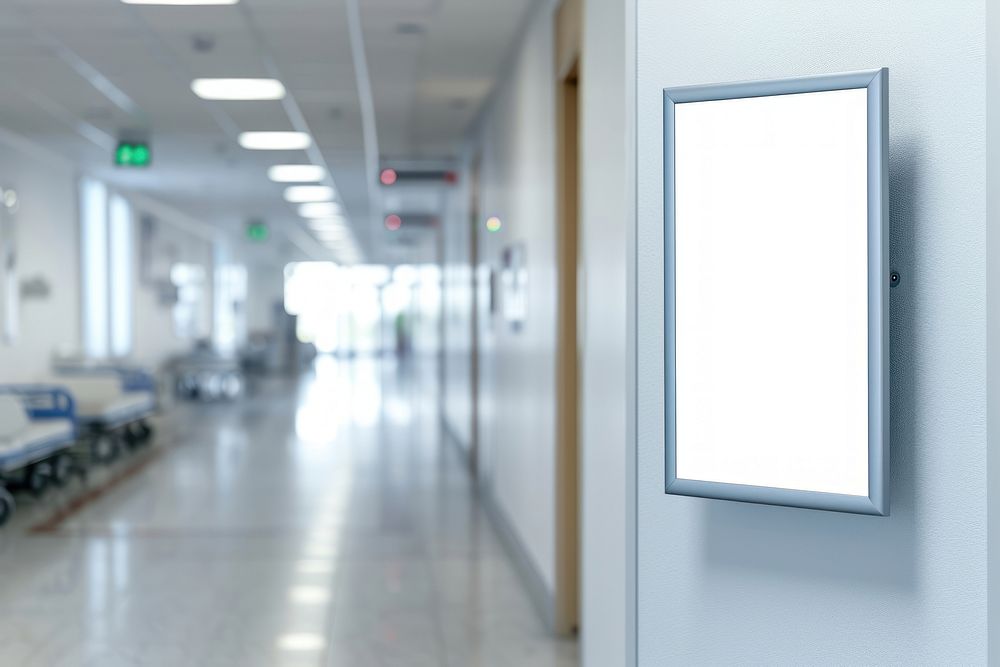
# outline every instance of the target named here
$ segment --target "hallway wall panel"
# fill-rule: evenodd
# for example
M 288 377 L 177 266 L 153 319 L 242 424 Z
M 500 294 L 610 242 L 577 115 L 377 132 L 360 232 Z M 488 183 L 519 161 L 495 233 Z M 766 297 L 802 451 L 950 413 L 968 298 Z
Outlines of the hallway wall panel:
M 75 172 L 70 166 L 31 155 L 14 146 L 0 143 L 0 186 L 18 190 L 20 205 L 14 219 L 17 232 L 19 280 L 40 279 L 49 285 L 48 295 L 22 300 L 20 310 L 20 333 L 12 346 L 0 342 L 0 383 L 30 381 L 47 374 L 52 355 L 56 350 L 71 351 L 80 347 L 80 261 L 77 213 L 77 182 Z
M 445 219 L 446 228 L 443 238 L 443 318 L 444 390 L 443 413 L 447 429 L 458 445 L 466 451 L 470 450 L 473 441 L 472 426 L 472 346 L 473 307 L 471 253 L 471 226 L 474 222 L 471 216 L 471 168 L 466 168 L 459 184 L 449 193 Z
M 585 0 L 581 98 L 581 311 L 581 390 L 582 614 L 581 651 L 585 667 L 599 667 L 624 664 L 626 653 L 626 553 L 627 549 L 626 492 L 628 374 L 628 243 L 632 218 L 633 187 L 629 160 L 635 156 L 628 148 L 628 115 L 634 108 L 627 64 L 629 36 L 625 3 L 620 0 Z
M 555 579 L 555 407 L 556 292 L 555 275 L 555 87 L 552 7 L 541 2 L 525 35 L 507 79 L 493 97 L 469 146 L 469 158 L 478 151 L 481 156 L 481 218 L 479 240 L 481 300 L 489 301 L 489 270 L 501 271 L 504 249 L 521 248 L 527 275 L 526 312 L 523 327 L 516 329 L 504 319 L 502 297 L 496 314 L 482 313 L 480 454 L 486 483 L 494 501 L 510 524 L 551 596 Z M 458 204 L 446 222 L 446 331 L 467 331 L 472 301 L 468 243 L 469 212 L 467 204 Z M 446 382 L 450 383 L 445 402 L 458 401 L 445 409 L 452 430 L 466 419 L 461 397 L 465 375 L 462 345 L 468 342 L 459 334 L 446 340 Z M 498 215 L 504 225 L 498 233 L 487 233 L 484 219 Z M 469 200 L 466 192 L 460 191 L 454 195 Z
M 133 355 L 136 361 L 144 365 L 155 367 L 171 356 L 183 353 L 190 349 L 197 339 L 210 336 L 212 323 L 211 314 L 211 298 L 214 285 L 212 278 L 212 247 L 210 242 L 170 226 L 168 221 L 160 220 L 157 224 L 157 236 L 169 238 L 168 243 L 155 245 L 160 250 L 169 249 L 175 261 L 203 268 L 207 279 L 205 286 L 206 292 L 198 316 L 199 326 L 194 338 L 177 330 L 174 315 L 173 304 L 163 299 L 160 286 L 142 278 L 141 232 L 136 221 L 136 269 L 133 274 L 141 281 L 134 294 L 134 336 Z
M 40 280 L 48 285 L 48 295 L 22 298 L 20 308 L 20 333 L 13 345 L 0 344 L 0 383 L 29 381 L 48 377 L 54 354 L 78 354 L 81 348 L 81 274 L 78 202 L 80 172 L 71 162 L 36 146 L 32 142 L 0 129 L 0 187 L 17 188 L 20 202 L 15 219 L 18 238 L 18 270 L 20 283 Z M 169 355 L 188 348 L 194 341 L 177 337 L 174 330 L 171 305 L 164 302 L 161 289 L 142 280 L 146 272 L 141 251 L 141 207 L 133 206 L 133 357 L 141 363 L 156 367 Z M 159 226 L 166 241 L 159 249 L 169 248 L 173 260 L 203 265 L 207 275 L 205 309 L 206 322 L 211 325 L 211 244 L 203 237 L 193 235 L 163 219 Z M 164 268 L 160 280 L 166 280 L 168 271 Z
M 639 319 L 638 598 L 639 664 L 985 664 L 987 659 L 986 432 L 986 300 L 985 65 L 984 2 L 797 2 L 762 0 L 757 2 L 638 0 L 638 109 Z M 664 495 L 663 434 L 663 275 L 662 88 L 671 86 L 867 69 L 889 67 L 891 262 L 904 279 L 891 293 L 891 515 L 887 519 Z

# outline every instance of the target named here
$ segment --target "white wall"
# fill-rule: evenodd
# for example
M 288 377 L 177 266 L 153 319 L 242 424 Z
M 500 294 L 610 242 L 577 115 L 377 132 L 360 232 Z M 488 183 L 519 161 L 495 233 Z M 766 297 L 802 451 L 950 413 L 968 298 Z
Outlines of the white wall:
M 627 6 L 619 0 L 584 0 L 583 58 L 581 68 L 581 210 L 582 386 L 581 432 L 582 502 L 582 654 L 585 667 L 607 667 L 626 664 L 626 556 L 627 546 L 626 493 L 628 362 L 627 258 L 633 194 L 629 162 L 634 153 L 627 147 L 628 116 L 635 110 L 630 98 L 635 92 L 629 80 Z
M 504 84 L 496 94 L 467 151 L 464 186 L 452 194 L 444 237 L 446 325 L 445 420 L 462 440 L 469 426 L 471 318 L 477 317 L 480 328 L 479 459 L 483 481 L 526 550 L 551 597 L 555 576 L 556 236 L 554 4 L 541 1 L 533 15 Z M 626 426 L 627 240 L 631 199 L 626 128 L 629 114 L 625 10 L 618 0 L 586 0 L 581 86 L 582 150 L 581 188 L 582 408 L 582 655 L 585 664 L 601 667 L 624 664 L 626 651 Z M 529 270 L 528 313 L 525 330 L 513 333 L 501 315 L 489 313 L 489 270 L 500 270 L 502 249 L 514 243 L 524 243 Z M 470 227 L 495 214 L 504 221 L 500 233 L 479 232 L 479 313 L 473 315 L 470 268 Z M 470 222 L 470 165 L 478 155 L 481 163 L 481 208 L 479 220 Z
M 444 339 L 442 348 L 443 360 L 443 392 L 442 415 L 450 434 L 465 451 L 469 451 L 473 443 L 472 381 L 472 341 L 473 303 L 471 253 L 471 226 L 476 223 L 472 218 L 471 203 L 472 189 L 469 181 L 473 178 L 471 169 L 467 164 L 459 184 L 447 197 L 445 219 L 446 229 L 442 239 L 442 266 L 443 292 L 442 331 Z
M 480 235 L 481 261 L 499 267 L 502 249 L 515 242 L 524 244 L 528 278 L 527 291 L 527 315 L 523 329 L 515 332 L 499 317 L 493 322 L 492 386 L 483 387 L 482 393 L 492 395 L 494 420 L 482 426 L 491 430 L 483 445 L 493 447 L 483 455 L 491 462 L 491 486 L 497 502 L 519 533 L 546 585 L 553 590 L 555 578 L 555 352 L 556 348 L 555 145 L 554 24 L 552 10 L 544 5 L 526 33 L 509 81 L 495 98 L 482 134 L 482 201 L 484 214 L 499 216 L 504 223 L 500 233 Z
M 481 291 L 480 406 L 480 455 L 486 488 L 529 557 L 535 574 L 551 598 L 555 580 L 555 354 L 556 339 L 555 206 L 555 103 L 553 17 L 551 3 L 541 2 L 531 21 L 504 83 L 495 94 L 470 143 L 468 165 L 476 153 L 481 157 L 481 206 L 479 242 L 480 273 L 485 277 L 490 267 L 500 269 L 502 249 L 516 243 L 524 244 L 528 275 L 526 324 L 521 331 L 513 331 L 502 318 L 485 313 L 488 290 Z M 472 308 L 470 251 L 470 193 L 467 186 L 453 193 L 445 228 L 445 418 L 456 435 L 468 430 L 467 385 Z M 503 219 L 501 232 L 486 233 L 485 218 L 494 215 Z M 467 167 L 462 181 L 472 178 Z
M 173 304 L 162 300 L 158 287 L 142 280 L 141 225 L 139 219 L 143 212 L 141 205 L 133 208 L 135 226 L 133 235 L 135 267 L 133 272 L 137 285 L 133 292 L 134 321 L 133 358 L 142 365 L 155 368 L 171 357 L 191 350 L 197 339 L 210 338 L 213 324 L 212 311 L 212 296 L 215 287 L 213 277 L 213 249 L 211 241 L 203 236 L 195 234 L 178 225 L 162 212 L 156 218 L 156 241 L 153 246 L 157 252 L 169 252 L 172 261 L 201 266 L 206 271 L 205 298 L 202 304 L 200 319 L 202 330 L 193 338 L 178 335 L 174 324 Z
M 248 264 L 247 330 L 251 334 L 264 332 L 274 334 L 276 325 L 275 312 L 275 306 L 283 304 L 284 292 L 284 267 L 272 262 L 253 261 Z
M 984 664 L 987 655 L 986 440 L 986 215 L 984 2 L 878 2 L 854 0 L 835 2 L 638 0 L 638 416 L 638 664 Z M 885 519 L 663 495 L 662 218 L 662 88 L 678 85 L 881 67 L 890 67 L 890 163 L 892 264 L 902 272 L 903 283 L 891 293 L 892 516 Z
M 16 215 L 20 282 L 42 277 L 51 287 L 47 298 L 21 300 L 21 334 L 13 346 L 0 344 L 0 383 L 29 381 L 49 376 L 54 354 L 77 354 L 81 349 L 81 271 L 78 210 L 80 174 L 71 162 L 0 128 L 0 186 L 17 188 L 20 196 L 20 207 Z M 169 236 L 178 260 L 202 264 L 209 275 L 205 320 L 211 326 L 211 244 L 206 233 L 194 233 L 193 222 L 159 203 L 122 192 L 133 206 L 134 222 L 133 356 L 140 362 L 155 367 L 171 354 L 187 349 L 192 341 L 178 338 L 174 333 L 170 307 L 162 305 L 152 286 L 141 283 L 140 228 L 137 217 L 145 208 L 154 207 L 160 220 L 161 233 Z
M 989 451 L 988 484 L 989 490 L 988 553 L 989 557 L 988 570 L 991 574 L 988 578 L 990 664 L 1000 664 L 1000 579 L 997 575 L 1000 571 L 1000 492 L 995 490 L 1000 482 L 1000 0 L 987 0 L 987 120 L 988 266 L 988 429 Z
M 28 146 L 23 151 L 19 143 L 3 142 L 4 134 L 0 139 L 0 186 L 18 190 L 21 206 L 15 217 L 18 239 L 19 281 L 41 278 L 50 285 L 50 293 L 45 299 L 21 300 L 20 334 L 13 346 L 0 343 L 0 383 L 31 381 L 47 375 L 53 354 L 58 350 L 67 351 L 78 349 L 80 345 L 80 261 L 78 245 L 77 178 L 73 169 L 60 161 L 39 157 Z

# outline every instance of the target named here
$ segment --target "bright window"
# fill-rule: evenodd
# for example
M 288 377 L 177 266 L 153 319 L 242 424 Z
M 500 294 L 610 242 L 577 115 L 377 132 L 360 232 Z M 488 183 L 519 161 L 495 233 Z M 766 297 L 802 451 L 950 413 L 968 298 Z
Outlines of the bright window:
M 173 308 L 174 333 L 176 337 L 186 340 L 196 340 L 204 335 L 203 308 L 207 295 L 207 280 L 205 268 L 198 264 L 178 262 L 172 265 L 170 274 L 171 282 L 176 290 L 177 300 Z
M 213 330 L 215 346 L 218 351 L 225 353 L 232 353 L 246 340 L 246 307 L 248 284 L 248 275 L 245 266 L 228 262 L 229 256 L 226 248 L 219 243 L 215 247 L 215 282 L 214 315 L 215 325 Z
M 111 351 L 113 356 L 124 357 L 132 352 L 132 232 L 133 226 L 131 208 L 126 200 L 116 195 L 111 198 L 109 210 L 110 224 L 110 315 Z
M 106 358 L 109 353 L 109 295 L 108 194 L 105 185 L 97 181 L 85 180 L 81 183 L 81 215 L 82 279 L 83 346 L 85 354 L 91 358 Z

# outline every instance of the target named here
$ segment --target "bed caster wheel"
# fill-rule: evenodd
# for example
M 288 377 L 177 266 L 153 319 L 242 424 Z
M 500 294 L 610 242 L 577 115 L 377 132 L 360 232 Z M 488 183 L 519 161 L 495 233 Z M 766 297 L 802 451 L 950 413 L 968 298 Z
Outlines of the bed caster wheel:
M 6 488 L 0 487 L 0 526 L 1 526 L 7 523 L 14 512 L 15 504 L 14 498 Z
M 231 400 L 237 399 L 243 391 L 243 383 L 241 377 L 236 374 L 229 374 L 222 379 L 222 392 L 225 398 Z
M 115 436 L 111 434 L 101 434 L 96 437 L 91 445 L 91 454 L 93 459 L 99 463 L 105 464 L 109 464 L 113 462 L 120 456 L 121 450 L 119 439 Z
M 47 462 L 41 462 L 34 465 L 28 470 L 26 484 L 28 491 L 36 498 L 40 497 L 44 492 L 53 476 L 53 470 L 51 465 Z
M 146 444 L 151 440 L 154 432 L 152 427 L 147 421 L 143 420 L 130 426 L 128 431 L 130 435 L 135 441 L 137 445 Z
M 137 449 L 142 444 L 139 435 L 132 426 L 128 426 L 122 431 L 121 438 L 127 449 L 133 451 Z
M 66 486 L 74 473 L 78 472 L 76 464 L 72 456 L 68 454 L 61 454 L 55 458 L 51 465 L 52 469 L 52 481 L 57 487 L 62 488 Z

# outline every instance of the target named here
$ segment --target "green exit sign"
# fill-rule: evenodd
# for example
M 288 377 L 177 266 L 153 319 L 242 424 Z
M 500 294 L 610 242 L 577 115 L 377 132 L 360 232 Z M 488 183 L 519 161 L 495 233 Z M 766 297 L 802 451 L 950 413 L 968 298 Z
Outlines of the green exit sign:
M 115 163 L 118 166 L 131 167 L 148 167 L 151 163 L 151 150 L 148 143 L 120 142 L 115 153 Z
M 264 242 L 268 240 L 269 236 L 269 228 L 264 222 L 252 222 L 247 225 L 246 230 L 247 239 L 253 242 Z

